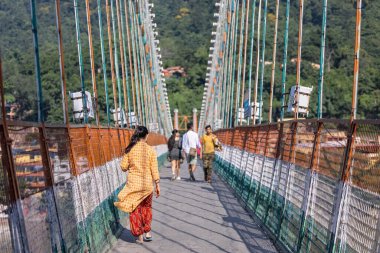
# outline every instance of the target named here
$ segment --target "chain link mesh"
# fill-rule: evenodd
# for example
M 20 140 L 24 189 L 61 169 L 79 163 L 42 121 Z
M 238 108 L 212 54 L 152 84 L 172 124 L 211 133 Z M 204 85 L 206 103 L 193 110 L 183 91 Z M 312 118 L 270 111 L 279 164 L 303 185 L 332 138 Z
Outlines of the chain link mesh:
M 126 181 L 126 176 L 119 167 L 121 157 L 133 131 L 126 129 L 109 129 L 85 126 L 78 126 L 69 129 L 62 127 L 13 122 L 9 129 L 9 135 L 13 142 L 11 148 L 15 175 L 18 182 L 14 186 L 21 196 L 21 200 L 14 200 L 14 206 L 10 205 L 9 198 L 12 189 L 8 188 L 8 169 L 3 166 L 0 182 L 0 252 L 9 252 L 27 250 L 31 252 L 99 252 L 115 241 L 122 228 L 120 224 L 127 225 L 125 213 L 121 212 L 114 207 L 113 203 L 118 193 Z M 160 156 L 166 156 L 162 147 L 166 147 L 166 138 L 157 134 L 150 134 L 149 143 L 160 147 Z M 1 139 L 3 146 L 7 142 Z M 2 161 L 8 157 L 2 157 Z
M 11 224 L 9 221 L 11 218 L 10 214 L 12 210 L 10 204 L 10 200 L 9 191 L 10 191 L 8 182 L 6 181 L 10 178 L 6 167 L 4 166 L 3 161 L 4 158 L 3 153 L 4 151 L 0 145 L 1 154 L 0 167 L 1 165 L 0 176 L 0 252 L 13 252 L 14 248 L 12 242 L 11 232 L 12 230 Z M 1 133 L 1 143 L 6 143 L 2 136 L 4 135 Z
M 223 151 L 217 153 L 215 167 L 218 173 L 229 183 L 251 211 L 259 218 L 277 240 L 291 252 L 357 252 L 374 253 L 379 251 L 380 223 L 380 121 L 355 121 L 351 124 L 347 121 L 325 121 L 308 120 L 295 122 L 287 122 L 276 125 L 258 126 L 249 128 L 227 129 L 221 130 L 216 133 L 225 146 Z M 348 144 L 351 137 L 352 145 Z M 347 172 L 347 180 L 344 179 Z

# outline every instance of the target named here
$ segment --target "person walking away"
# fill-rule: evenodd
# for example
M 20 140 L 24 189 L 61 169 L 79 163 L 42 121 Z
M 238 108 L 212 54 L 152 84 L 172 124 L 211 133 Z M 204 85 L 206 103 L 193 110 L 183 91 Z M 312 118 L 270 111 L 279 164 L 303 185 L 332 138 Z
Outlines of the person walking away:
M 212 133 L 211 125 L 207 125 L 205 128 L 206 132 L 207 133 L 202 136 L 201 141 L 203 148 L 203 160 L 204 180 L 211 184 L 212 168 L 215 156 L 215 149 L 220 150 L 221 146 L 219 141 L 216 136 Z
M 168 143 L 169 156 L 171 164 L 172 170 L 172 176 L 171 180 L 181 180 L 180 175 L 180 162 L 182 159 L 182 142 L 179 131 L 175 129 L 175 130 L 172 131 L 172 136 L 169 138 Z
M 131 138 L 130 144 L 127 146 L 120 165 L 123 172 L 128 172 L 126 185 L 124 187 L 117 196 L 118 201 L 113 204 L 119 209 L 130 214 L 130 227 L 132 235 L 139 238 L 135 242 L 140 244 L 144 241 L 152 241 L 151 229 L 152 215 L 153 181 L 155 185 L 155 191 L 157 199 L 160 195 L 160 178 L 158 168 L 157 156 L 155 150 L 150 146 L 146 142 L 148 135 L 148 129 L 143 126 L 138 126 Z
M 183 139 L 182 147 L 184 152 L 185 152 L 187 161 L 188 162 L 190 178 L 191 181 L 195 181 L 194 173 L 196 169 L 197 161 L 197 148 L 201 148 L 201 146 L 198 135 L 197 133 L 193 131 L 193 124 L 188 122 L 187 127 L 188 131 L 184 134 Z M 200 159 L 202 159 L 202 150 L 200 153 Z

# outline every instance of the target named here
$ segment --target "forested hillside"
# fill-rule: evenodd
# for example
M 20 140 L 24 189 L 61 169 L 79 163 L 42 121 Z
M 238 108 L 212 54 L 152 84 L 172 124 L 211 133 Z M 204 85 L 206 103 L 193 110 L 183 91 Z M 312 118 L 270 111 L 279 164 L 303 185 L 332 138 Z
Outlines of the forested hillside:
M 167 79 L 169 98 L 171 109 L 178 108 L 181 114 L 186 115 L 191 115 L 192 108 L 196 108 L 200 109 L 203 93 L 211 36 L 213 17 L 215 10 L 215 0 L 192 0 L 188 1 L 168 0 L 153 0 L 155 5 L 154 9 L 158 26 L 159 36 L 161 51 L 163 57 L 164 67 L 177 66 L 183 66 L 188 76 L 185 78 L 171 78 Z
M 26 0 L 13 1 L 9 0 L 1 0 L 0 5 L 0 47 L 2 54 L 6 101 L 10 104 L 16 102 L 19 106 L 16 115 L 16 119 L 20 120 L 37 121 L 36 89 L 33 38 L 31 27 L 30 1 Z M 39 45 L 44 105 L 44 113 L 48 122 L 63 123 L 63 117 L 58 46 L 58 39 L 56 28 L 55 1 L 42 0 L 36 2 L 37 10 Z M 73 1 L 61 1 L 62 28 L 67 84 L 67 91 L 75 92 L 81 89 L 75 27 Z M 101 120 L 105 123 L 105 97 L 103 75 L 101 71 L 101 56 L 96 1 L 91 1 L 93 41 L 96 60 L 95 66 L 98 71 L 97 80 Z M 78 1 L 80 22 L 81 38 L 84 66 L 85 86 L 87 91 L 92 91 L 91 75 L 85 6 L 85 1 Z M 103 13 L 103 29 L 106 29 L 105 7 Z M 105 47 L 108 55 L 108 40 L 105 34 Z M 110 72 L 108 72 L 109 86 L 111 82 Z M 110 97 L 112 89 L 108 88 Z
M 183 78 L 171 78 L 167 80 L 171 109 L 178 108 L 182 114 L 190 114 L 193 107 L 200 109 L 210 44 L 215 1 L 211 0 L 153 0 L 161 50 L 163 57 L 164 67 L 175 66 L 184 66 L 188 76 Z M 17 102 L 19 107 L 15 118 L 22 120 L 36 120 L 36 98 L 33 39 L 31 29 L 29 0 L 0 0 L 0 46 L 4 68 L 4 78 L 7 103 Z M 355 0 L 329 0 L 328 5 L 328 18 L 324 99 L 324 117 L 339 118 L 347 118 L 350 112 L 355 26 Z M 363 11 L 361 61 L 360 68 L 358 118 L 380 118 L 380 1 L 365 0 Z M 42 80 L 45 103 L 45 113 L 49 122 L 62 122 L 60 81 L 54 1 L 40 0 L 37 4 L 37 10 Z M 318 70 L 311 67 L 312 63 L 319 64 L 319 53 L 322 0 L 305 1 L 304 34 L 302 57 L 302 85 L 314 87 L 309 117 L 315 117 L 318 74 Z M 73 1 L 62 0 L 62 30 L 64 39 L 65 67 L 69 91 L 80 91 L 80 83 L 74 18 Z M 105 112 L 105 100 L 101 65 L 99 31 L 96 7 L 96 1 L 91 0 L 93 40 L 96 60 L 95 65 L 98 70 L 97 79 L 101 117 L 104 122 Z M 290 62 L 296 55 L 298 20 L 298 1 L 292 1 L 290 26 L 287 88 L 295 84 L 295 64 Z M 86 90 L 92 90 L 85 10 L 85 1 L 78 1 L 83 55 L 85 68 Z M 281 0 L 277 60 L 276 84 L 274 105 L 278 112 L 280 96 L 282 51 L 283 44 L 285 1 Z M 275 0 L 268 0 L 268 23 L 265 60 L 272 61 L 272 50 L 275 4 Z M 270 77 L 270 66 L 266 66 L 264 84 L 264 119 L 267 111 Z M 105 9 L 103 10 L 103 25 L 106 29 Z M 108 55 L 108 41 L 105 35 L 106 54 Z M 109 59 L 107 67 L 109 72 Z
M 155 12 L 160 33 L 159 37 L 165 66 L 171 66 L 180 65 L 185 67 L 189 74 L 188 78 L 177 79 L 173 78 L 166 81 L 169 85 L 171 107 L 189 114 L 193 106 L 199 108 L 203 92 L 203 84 L 205 77 L 211 29 L 214 21 L 213 14 L 216 10 L 214 6 L 215 1 L 194 0 L 190 1 L 162 0 L 155 0 Z M 355 16 L 356 0 L 330 0 L 328 4 L 325 77 L 324 100 L 324 117 L 333 118 L 347 118 L 350 114 L 352 83 L 355 25 Z M 365 0 L 363 5 L 362 42 L 359 88 L 359 99 L 358 118 L 380 118 L 380 1 Z M 315 117 L 317 88 L 319 70 L 311 67 L 312 63 L 319 64 L 319 54 L 322 12 L 322 0 L 305 1 L 304 22 L 304 34 L 303 39 L 301 85 L 314 87 L 309 117 Z M 295 83 L 296 64 L 290 60 L 297 56 L 296 52 L 298 31 L 298 1 L 291 1 L 287 81 L 287 89 Z M 281 0 L 280 13 L 275 90 L 274 113 L 279 117 L 279 111 L 281 92 L 281 70 L 280 66 L 283 60 L 283 43 L 285 8 L 286 1 Z M 275 16 L 275 0 L 268 0 L 267 31 L 265 61 L 272 61 L 273 35 Z M 265 67 L 264 90 L 264 120 L 268 111 L 270 83 L 271 65 Z M 256 19 L 259 1 L 256 1 Z M 256 57 L 256 48 L 254 48 L 254 60 Z M 248 80 L 248 67 L 246 77 Z M 254 64 L 254 73 L 256 68 Z

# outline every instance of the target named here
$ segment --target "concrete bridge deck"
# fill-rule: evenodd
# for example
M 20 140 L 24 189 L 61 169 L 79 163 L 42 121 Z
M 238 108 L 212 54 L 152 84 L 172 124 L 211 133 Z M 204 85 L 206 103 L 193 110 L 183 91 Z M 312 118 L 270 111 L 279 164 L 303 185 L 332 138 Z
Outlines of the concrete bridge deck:
M 152 252 L 157 253 L 182 252 L 203 253 L 226 252 L 243 253 L 247 252 L 262 253 L 273 253 L 278 252 L 271 241 L 258 225 L 240 205 L 225 183 L 221 181 L 217 175 L 213 174 L 213 181 L 211 185 L 203 181 L 203 169 L 199 165 L 195 174 L 197 182 L 189 182 L 186 164 L 182 165 L 181 173 L 182 181 L 170 181 L 171 169 L 167 163 L 161 170 L 161 183 L 162 193 L 161 197 L 153 200 L 153 215 L 152 234 L 154 238 L 154 242 L 145 242 L 144 245 L 139 245 L 134 242 L 134 237 L 130 234 L 129 227 L 125 228 L 121 236 L 113 248 L 108 252 L 120 253 L 124 252 L 139 253 Z

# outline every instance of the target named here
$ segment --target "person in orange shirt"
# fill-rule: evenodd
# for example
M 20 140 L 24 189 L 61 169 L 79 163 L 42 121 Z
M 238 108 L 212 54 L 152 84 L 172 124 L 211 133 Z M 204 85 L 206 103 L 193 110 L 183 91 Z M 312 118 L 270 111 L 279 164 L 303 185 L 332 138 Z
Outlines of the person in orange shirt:
M 221 150 L 221 146 L 219 141 L 216 136 L 212 133 L 212 130 L 210 125 L 205 126 L 206 134 L 202 136 L 201 141 L 203 148 L 202 147 L 203 153 L 203 159 L 204 179 L 209 183 L 211 183 L 212 167 L 214 161 L 215 153 L 215 149 L 220 150 Z
M 143 241 L 152 241 L 151 229 L 152 215 L 153 181 L 155 185 L 156 198 L 160 197 L 160 178 L 158 168 L 157 156 L 155 150 L 150 146 L 146 142 L 148 135 L 148 129 L 143 126 L 138 126 L 131 138 L 131 143 L 127 146 L 120 165 L 122 170 L 128 173 L 126 185 L 123 188 L 118 195 L 118 201 L 114 203 L 117 208 L 125 212 L 130 213 L 130 226 L 132 235 L 138 238 L 135 243 L 143 243 Z M 145 232 L 145 237 L 142 236 Z

